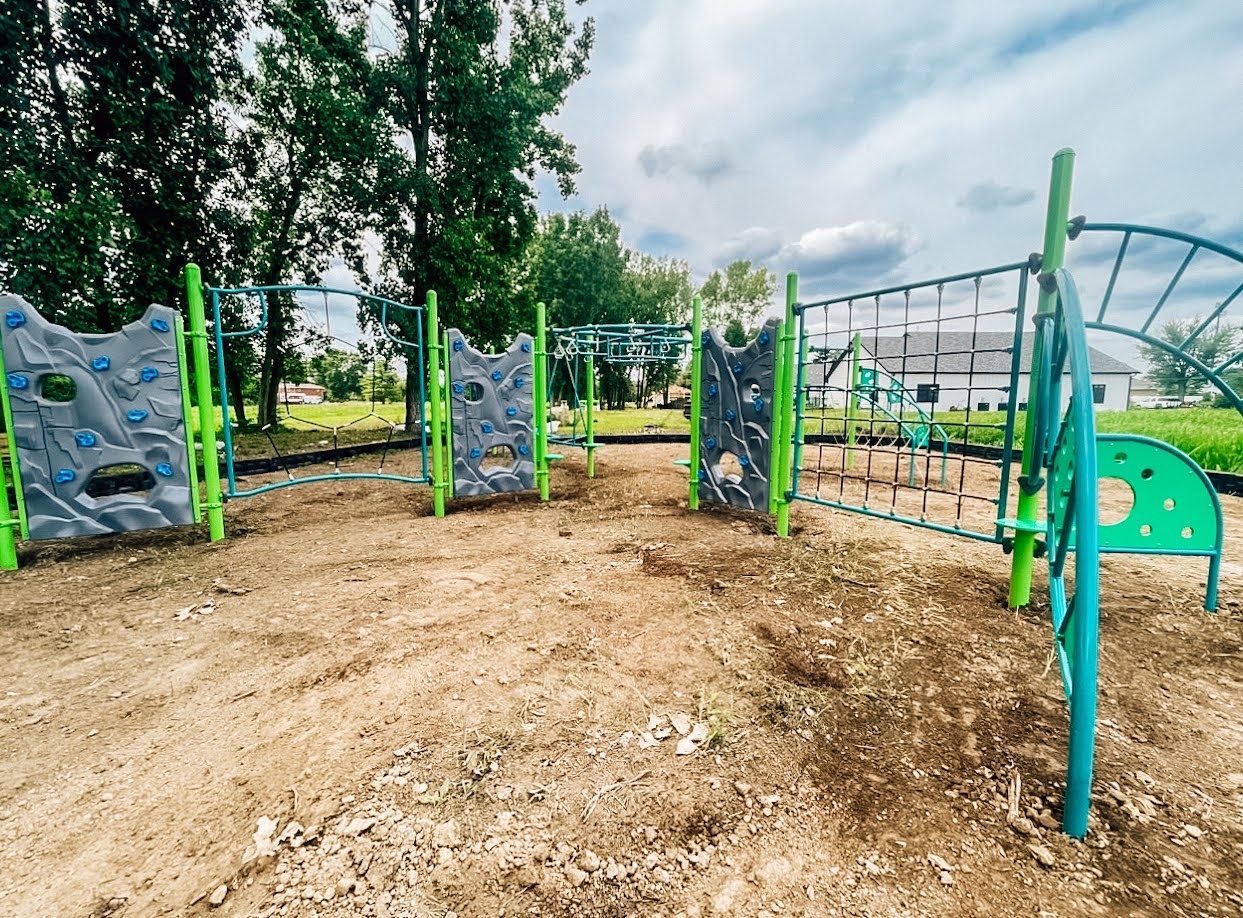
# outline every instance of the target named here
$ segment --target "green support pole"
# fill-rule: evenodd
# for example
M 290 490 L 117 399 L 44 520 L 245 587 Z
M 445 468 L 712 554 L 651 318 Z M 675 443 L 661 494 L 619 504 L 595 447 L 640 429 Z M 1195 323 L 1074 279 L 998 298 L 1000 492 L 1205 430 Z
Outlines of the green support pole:
M 188 264 L 185 272 L 190 323 L 191 353 L 194 367 L 196 400 L 206 488 L 206 502 L 210 539 L 215 542 L 225 537 L 223 507 L 216 442 L 216 429 L 211 389 L 211 368 L 208 350 L 201 273 L 198 265 Z M 227 424 L 229 420 L 225 416 L 221 422 Z M 218 359 L 223 361 L 224 355 L 219 353 Z
M 429 380 L 431 407 L 432 466 L 434 513 L 437 518 L 444 518 L 447 492 L 449 484 L 445 464 L 443 433 L 445 426 L 443 422 L 444 409 L 440 376 L 441 366 L 440 353 L 442 348 L 438 317 L 437 297 L 435 291 L 428 291 L 427 296 L 427 333 L 426 338 L 429 354 Z
M 13 570 L 18 567 L 14 529 L 20 525 L 20 521 L 14 516 L 8 500 L 7 479 L 4 467 L 4 459 L 0 455 L 0 569 Z M 12 438 L 11 427 L 6 427 L 10 439 Z M 15 467 L 14 476 L 18 474 Z
M 450 498 L 455 496 L 453 438 L 453 420 L 451 410 L 446 410 L 444 417 L 446 422 L 444 435 L 445 447 L 445 466 L 448 485 L 447 494 Z M 443 353 L 445 354 L 445 393 L 452 392 L 452 381 L 450 369 L 448 332 L 446 329 L 442 336 Z
M 1062 148 L 1053 157 L 1041 268 L 1042 272 L 1049 273 L 1063 267 L 1068 227 L 1074 154 L 1070 148 Z M 1040 517 L 1039 459 L 1033 446 L 1036 441 L 1035 421 L 1037 413 L 1035 409 L 1040 390 L 1039 365 L 1033 360 L 1030 376 L 1028 409 L 1025 419 L 1020 485 L 1016 516 L 1020 523 L 1035 523 Z M 1024 607 L 1029 603 L 1035 547 L 1036 533 L 1025 529 L 1019 529 L 1015 532 L 1009 601 L 1010 608 Z M 1052 313 L 1056 307 L 1057 291 L 1048 292 L 1040 287 L 1037 314 Z M 1043 323 L 1037 323 L 1032 354 L 1040 353 L 1040 337 L 1043 333 Z M 1055 413 L 1059 406 L 1046 406 Z
M 792 272 L 787 275 L 785 316 L 781 332 L 781 349 L 779 391 L 780 424 L 774 423 L 774 436 L 779 430 L 781 435 L 779 461 L 774 477 L 777 484 L 777 532 L 780 537 L 789 537 L 789 521 L 790 499 L 787 493 L 792 479 L 792 443 L 793 437 L 794 377 L 792 373 L 795 360 L 795 318 L 794 309 L 798 294 L 798 275 Z
M 181 388 L 183 420 L 185 426 L 186 448 L 189 463 L 188 470 L 193 518 L 196 524 L 203 522 L 199 498 L 199 484 L 197 472 L 197 458 L 195 453 L 190 388 L 185 340 L 186 336 L 183 319 L 179 314 L 175 321 L 175 332 Z
M 589 340 L 589 347 L 585 359 L 585 391 L 587 402 L 585 421 L 585 429 L 587 461 L 587 478 L 595 478 L 595 452 L 596 446 L 594 438 L 594 401 L 595 389 L 594 366 L 594 352 L 595 337 L 593 333 Z
M 547 397 L 548 393 L 547 370 L 547 328 L 546 303 L 538 302 L 536 309 L 536 341 L 533 368 L 534 398 L 533 396 L 535 469 L 536 483 L 541 501 L 548 501 L 550 497 L 549 464 L 547 448 L 548 426 L 548 416 Z
M 859 383 L 862 351 L 860 334 L 856 332 L 853 339 L 850 375 L 850 389 L 848 397 L 847 414 L 847 468 L 853 468 L 855 456 L 854 447 L 857 441 L 857 433 L 856 418 L 858 410 L 858 387 Z
M 692 315 L 692 345 L 691 378 L 690 457 L 688 495 L 688 506 L 692 511 L 699 508 L 699 486 L 702 395 L 701 387 L 702 357 L 702 298 L 696 295 L 693 300 Z

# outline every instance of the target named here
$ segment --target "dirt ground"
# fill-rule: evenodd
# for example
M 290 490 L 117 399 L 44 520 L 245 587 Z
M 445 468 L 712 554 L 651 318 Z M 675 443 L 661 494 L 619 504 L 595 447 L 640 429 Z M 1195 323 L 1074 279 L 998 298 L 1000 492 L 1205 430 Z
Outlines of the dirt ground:
M 1100 713 L 1093 822 L 1084 843 L 1058 832 L 1067 718 L 1043 601 L 1017 615 L 1005 609 L 1007 558 L 993 546 L 798 503 L 791 540 L 776 539 L 769 519 L 719 510 L 688 512 L 678 445 L 602 449 L 594 481 L 577 454 L 555 466 L 550 504 L 526 495 L 457 502 L 443 521 L 430 516 L 430 490 L 376 482 L 327 482 L 230 503 L 224 543 L 188 529 L 22 547 L 22 570 L 0 578 L 0 916 L 451 916 L 1240 915 L 1243 908 L 1243 500 L 1224 498 L 1229 533 L 1220 615 L 1202 612 L 1203 561 L 1117 556 L 1104 560 Z

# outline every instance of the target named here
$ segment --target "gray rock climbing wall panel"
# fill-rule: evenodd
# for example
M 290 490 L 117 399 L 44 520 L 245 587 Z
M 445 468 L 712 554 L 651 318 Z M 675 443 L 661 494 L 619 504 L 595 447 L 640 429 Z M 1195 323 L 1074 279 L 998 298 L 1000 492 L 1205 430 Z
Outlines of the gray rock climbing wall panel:
M 448 332 L 449 354 L 450 409 L 453 435 L 454 496 L 474 496 L 533 489 L 535 485 L 533 430 L 533 338 L 521 333 L 504 353 L 493 355 L 481 353 L 472 347 L 456 328 Z
M 699 495 L 703 500 L 767 513 L 769 506 L 772 459 L 771 455 L 778 320 L 770 319 L 752 341 L 744 347 L 730 347 L 715 330 L 704 331 L 702 338 L 701 371 L 701 426 L 699 468 Z
M 48 539 L 139 530 L 194 523 L 176 337 L 176 311 L 152 304 L 141 319 L 112 334 L 78 335 L 47 321 L 19 296 L 0 296 L 0 339 L 16 449 L 31 539 Z M 137 466 L 147 491 L 92 497 L 87 490 L 97 472 L 119 466 Z

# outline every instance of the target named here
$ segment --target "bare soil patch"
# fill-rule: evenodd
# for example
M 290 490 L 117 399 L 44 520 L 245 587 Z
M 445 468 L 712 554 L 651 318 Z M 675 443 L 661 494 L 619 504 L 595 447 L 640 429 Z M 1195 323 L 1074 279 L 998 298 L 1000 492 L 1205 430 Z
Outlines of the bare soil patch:
M 185 529 L 24 547 L 21 570 L 0 579 L 0 756 L 0 915 L 372 916 L 657 915 L 1233 915 L 1243 913 L 1243 500 L 1224 498 L 1230 536 L 1218 616 L 1201 611 L 1204 561 L 1116 556 L 1103 561 L 1101 704 L 1093 826 L 1084 843 L 1059 833 L 1066 711 L 1043 604 L 1016 615 L 1005 609 L 1007 558 L 991 546 L 798 503 L 793 538 L 777 540 L 767 517 L 685 508 L 683 446 L 609 446 L 592 481 L 577 454 L 555 468 L 551 503 L 526 495 L 457 502 L 443 521 L 430 516 L 430 491 L 372 482 L 324 482 L 229 504 L 225 543 Z M 388 469 L 417 461 L 417 453 L 389 457 Z

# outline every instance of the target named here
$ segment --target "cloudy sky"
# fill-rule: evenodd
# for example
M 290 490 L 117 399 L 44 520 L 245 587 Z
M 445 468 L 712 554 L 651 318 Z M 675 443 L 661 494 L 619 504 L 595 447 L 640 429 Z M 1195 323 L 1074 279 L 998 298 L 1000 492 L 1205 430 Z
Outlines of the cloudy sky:
M 541 180 L 541 209 L 575 210 L 607 205 L 631 247 L 688 260 L 697 279 L 736 258 L 750 258 L 778 272 L 800 271 L 803 299 L 1020 260 L 1040 246 L 1051 157 L 1064 145 L 1077 151 L 1072 211 L 1093 220 L 1148 223 L 1190 231 L 1243 248 L 1243 3 L 1232 0 L 1045 0 L 1039 3 L 986 0 L 819 2 L 815 0 L 591 0 L 582 11 L 596 19 L 598 37 L 589 75 L 576 85 L 555 124 L 577 147 L 582 170 L 574 198 L 561 201 L 552 182 Z

